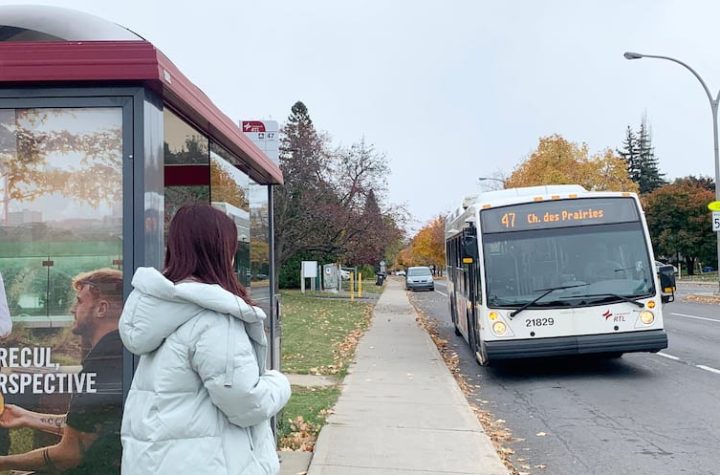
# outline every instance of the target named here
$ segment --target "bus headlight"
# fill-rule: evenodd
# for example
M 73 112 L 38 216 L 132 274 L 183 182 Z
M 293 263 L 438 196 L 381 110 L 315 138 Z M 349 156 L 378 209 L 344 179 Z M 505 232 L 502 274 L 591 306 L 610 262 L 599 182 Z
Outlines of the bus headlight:
M 497 321 L 493 323 L 492 327 L 493 331 L 496 335 L 501 336 L 505 334 L 507 330 L 507 327 L 505 323 L 501 321 Z
M 655 318 L 653 312 L 652 312 L 648 310 L 644 310 L 640 312 L 640 320 L 641 320 L 643 324 L 649 325 L 653 323 Z

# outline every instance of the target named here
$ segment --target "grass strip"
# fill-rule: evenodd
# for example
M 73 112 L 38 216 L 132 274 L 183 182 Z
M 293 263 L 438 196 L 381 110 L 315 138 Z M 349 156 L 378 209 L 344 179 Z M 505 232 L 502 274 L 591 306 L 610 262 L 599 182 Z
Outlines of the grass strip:
M 312 451 L 318 434 L 341 392 L 340 388 L 336 386 L 323 388 L 315 387 L 305 387 L 293 386 L 293 393 L 288 403 L 282 412 L 278 420 L 278 445 L 281 450 Z
M 282 291 L 282 369 L 284 373 L 300 374 L 344 375 L 351 360 L 358 340 L 369 324 L 373 305 L 366 302 L 350 302 L 346 300 L 321 298 L 301 294 L 297 291 Z

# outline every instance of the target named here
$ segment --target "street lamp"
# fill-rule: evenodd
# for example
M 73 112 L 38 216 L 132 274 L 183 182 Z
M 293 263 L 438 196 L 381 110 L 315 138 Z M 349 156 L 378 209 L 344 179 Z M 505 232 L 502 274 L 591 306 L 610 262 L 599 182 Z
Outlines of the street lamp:
M 713 97 L 707 85 L 697 72 L 685 63 L 677 59 L 665 56 L 643 54 L 634 52 L 625 52 L 623 56 L 629 60 L 645 58 L 663 59 L 674 62 L 682 66 L 688 70 L 698 79 L 704 90 L 710 103 L 713 122 L 714 155 L 715 177 L 715 186 L 716 200 L 720 201 L 720 157 L 718 139 L 718 106 L 720 102 L 720 92 L 719 90 L 717 96 Z M 717 233 L 718 281 L 720 291 L 720 232 Z

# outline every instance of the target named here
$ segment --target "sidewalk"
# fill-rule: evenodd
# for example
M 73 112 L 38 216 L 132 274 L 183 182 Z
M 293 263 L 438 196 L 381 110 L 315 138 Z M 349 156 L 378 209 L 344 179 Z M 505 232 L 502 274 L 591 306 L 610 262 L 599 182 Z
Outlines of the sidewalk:
M 309 475 L 338 475 L 471 474 L 504 475 L 508 473 L 429 336 L 416 322 L 416 316 L 400 283 L 390 280 L 374 311 L 372 326 L 361 340 L 356 355 L 356 360 L 344 382 L 344 388 L 332 415 L 320 433 L 309 469 Z

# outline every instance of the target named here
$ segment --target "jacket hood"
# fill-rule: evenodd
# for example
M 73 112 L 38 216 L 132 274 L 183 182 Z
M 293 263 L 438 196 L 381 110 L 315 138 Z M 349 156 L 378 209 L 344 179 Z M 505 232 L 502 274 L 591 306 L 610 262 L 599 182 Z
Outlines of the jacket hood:
M 166 278 L 156 268 L 138 268 L 132 280 L 132 284 L 138 296 L 126 305 L 124 312 L 130 312 L 129 320 L 133 322 L 133 332 L 124 332 L 123 342 L 132 353 L 139 355 L 153 352 L 179 327 L 197 315 L 207 310 L 227 315 L 244 322 L 247 334 L 257 345 L 266 346 L 266 340 L 263 323 L 266 317 L 263 311 L 246 303 L 243 299 L 215 284 L 187 281 L 176 284 Z

